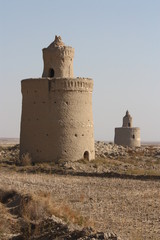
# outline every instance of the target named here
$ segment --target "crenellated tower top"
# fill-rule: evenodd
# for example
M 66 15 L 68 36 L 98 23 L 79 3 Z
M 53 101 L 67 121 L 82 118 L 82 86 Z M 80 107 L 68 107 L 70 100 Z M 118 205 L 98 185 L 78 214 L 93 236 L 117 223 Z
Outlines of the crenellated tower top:
M 72 78 L 73 76 L 73 62 L 74 52 L 74 48 L 73 48 L 69 46 L 65 46 L 65 45 L 62 41 L 61 37 L 59 36 L 55 36 L 55 40 L 46 48 L 43 49 L 43 54 L 44 68 L 43 72 L 42 77 L 48 77 L 52 78 L 56 77 L 67 78 Z

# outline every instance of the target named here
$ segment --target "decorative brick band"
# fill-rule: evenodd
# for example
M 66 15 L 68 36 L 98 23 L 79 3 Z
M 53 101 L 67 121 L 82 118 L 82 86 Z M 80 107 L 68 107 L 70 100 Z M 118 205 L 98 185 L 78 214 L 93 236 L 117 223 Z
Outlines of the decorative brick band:
M 55 91 L 59 90 L 68 91 L 81 91 L 92 92 L 93 90 L 93 80 L 88 78 L 55 78 L 51 80 L 50 81 L 50 91 Z

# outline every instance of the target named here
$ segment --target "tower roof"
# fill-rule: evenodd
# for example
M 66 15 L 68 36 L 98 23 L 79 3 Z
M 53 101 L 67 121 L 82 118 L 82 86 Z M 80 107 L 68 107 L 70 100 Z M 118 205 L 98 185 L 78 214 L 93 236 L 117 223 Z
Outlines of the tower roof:
M 130 115 L 128 110 L 127 109 L 125 117 L 126 116 L 127 117 L 131 117 L 131 115 Z
M 122 127 L 132 127 L 132 119 L 131 115 L 130 115 L 128 110 L 127 109 L 126 114 L 123 118 L 123 123 Z
M 48 48 L 61 47 L 66 45 L 62 42 L 62 40 L 61 36 L 59 36 L 55 35 L 55 39 L 48 47 Z

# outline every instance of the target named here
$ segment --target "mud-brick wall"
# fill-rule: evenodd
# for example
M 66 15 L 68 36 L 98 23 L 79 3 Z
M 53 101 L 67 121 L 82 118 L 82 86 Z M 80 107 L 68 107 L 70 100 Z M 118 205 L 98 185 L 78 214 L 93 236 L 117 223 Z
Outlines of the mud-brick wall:
M 23 98 L 22 103 L 21 133 L 20 138 L 20 155 L 28 152 L 34 162 L 51 161 L 57 161 L 60 159 L 65 159 L 75 161 L 84 157 L 91 159 L 95 158 L 94 143 L 93 116 L 92 111 L 92 98 L 93 82 L 91 79 L 79 78 L 42 78 L 38 79 L 28 79 L 22 81 L 22 94 Z
M 141 143 L 140 142 L 140 128 L 130 128 L 122 127 L 120 128 L 115 128 L 115 136 L 114 143 L 118 145 L 133 147 L 140 147 Z
M 55 78 L 59 77 L 63 78 L 64 77 L 72 77 L 73 79 L 73 65 L 74 49 L 68 46 L 62 46 L 64 47 L 45 48 L 44 47 L 43 52 L 44 68 L 42 76 L 45 77 L 50 77 L 50 69 L 53 69 L 54 71 L 54 76 Z

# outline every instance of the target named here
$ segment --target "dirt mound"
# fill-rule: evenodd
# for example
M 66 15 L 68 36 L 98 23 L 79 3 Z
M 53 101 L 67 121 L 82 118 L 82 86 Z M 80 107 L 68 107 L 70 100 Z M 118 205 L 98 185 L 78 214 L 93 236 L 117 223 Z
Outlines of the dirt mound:
M 32 164 L 30 157 L 26 154 L 23 159 L 23 161 L 19 161 L 19 144 L 12 147 L 4 148 L 0 149 L 0 165 L 5 171 L 12 170 L 19 172 L 36 173 L 57 174 L 62 175 L 93 176 L 114 178 L 139 179 L 146 180 L 150 179 L 152 180 L 156 180 L 160 179 L 160 146 L 156 145 L 144 145 L 140 147 L 136 148 L 132 148 L 120 146 L 114 144 L 97 141 L 95 144 L 96 155 L 96 159 L 89 161 L 85 159 L 81 159 L 75 162 L 60 160 L 56 163 L 42 163 Z

